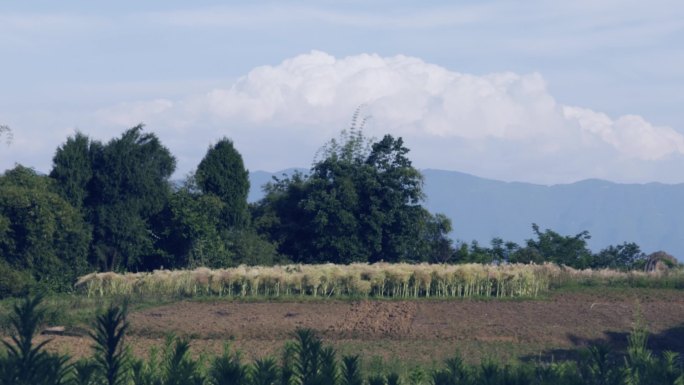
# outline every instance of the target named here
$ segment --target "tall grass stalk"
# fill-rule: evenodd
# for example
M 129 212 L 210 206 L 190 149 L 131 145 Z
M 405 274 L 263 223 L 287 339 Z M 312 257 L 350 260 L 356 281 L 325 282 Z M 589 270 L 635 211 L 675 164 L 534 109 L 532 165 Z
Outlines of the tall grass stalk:
M 97 316 L 90 335 L 94 342 L 93 348 L 95 352 L 94 358 L 98 373 L 104 380 L 104 383 L 108 385 L 117 385 L 126 383 L 127 365 L 127 354 L 123 345 L 124 341 L 124 337 L 129 325 L 127 321 L 127 305 L 117 306 L 111 304 L 105 312 Z
M 323 264 L 319 265 L 245 266 L 227 269 L 161 270 L 144 273 L 94 273 L 81 277 L 75 285 L 78 291 L 90 297 L 141 295 L 146 296 L 183 297 L 206 296 L 231 297 L 282 296 L 408 298 L 457 298 L 486 297 L 501 298 L 536 297 L 555 287 L 578 285 L 593 285 L 684 288 L 684 271 L 647 273 L 638 271 L 624 272 L 612 270 L 579 270 L 552 264 L 532 265 L 515 264 L 501 265 L 463 264 L 464 265 L 387 263 L 367 264 L 357 263 L 348 265 Z

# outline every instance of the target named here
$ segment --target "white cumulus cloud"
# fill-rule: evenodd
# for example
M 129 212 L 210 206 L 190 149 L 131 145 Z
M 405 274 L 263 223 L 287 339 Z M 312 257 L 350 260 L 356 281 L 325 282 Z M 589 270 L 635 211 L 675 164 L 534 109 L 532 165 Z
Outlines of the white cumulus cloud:
M 618 150 L 626 156 L 646 160 L 657 160 L 665 158 L 674 153 L 684 154 L 684 137 L 672 128 L 653 125 L 640 116 L 634 115 L 626 115 L 614 120 L 605 114 L 582 108 L 565 106 L 563 111 L 566 118 L 570 120 L 575 120 L 579 123 L 582 130 L 598 137 Z
M 298 166 L 310 160 L 316 147 L 348 124 L 352 113 L 359 105 L 372 118 L 368 128 L 370 135 L 379 136 L 388 133 L 405 137 L 418 166 L 453 169 L 510 180 L 523 180 L 551 183 L 595 177 L 626 181 L 646 181 L 650 178 L 672 179 L 665 174 L 684 155 L 684 135 L 670 127 L 654 125 L 638 115 L 612 117 L 586 108 L 563 105 L 551 95 L 543 76 L 537 73 L 523 74 L 508 72 L 483 75 L 465 74 L 428 63 L 418 58 L 399 55 L 391 57 L 366 54 L 337 58 L 318 50 L 285 60 L 278 65 L 257 67 L 227 87 L 177 100 L 161 99 L 128 103 L 97 111 L 96 118 L 118 125 L 131 125 L 144 120 L 154 130 L 166 128 L 160 135 L 174 138 L 186 158 L 199 161 L 208 143 L 222 135 L 232 137 L 239 149 L 244 142 L 243 154 L 253 169 Z

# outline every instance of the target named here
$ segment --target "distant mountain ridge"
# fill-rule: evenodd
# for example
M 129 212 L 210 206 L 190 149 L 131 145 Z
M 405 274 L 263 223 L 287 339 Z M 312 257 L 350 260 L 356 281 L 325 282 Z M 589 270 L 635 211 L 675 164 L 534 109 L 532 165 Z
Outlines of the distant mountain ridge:
M 659 183 L 637 184 L 623 184 L 594 179 L 585 180 L 574 183 L 548 186 L 519 182 L 505 182 L 482 178 L 460 172 L 428 169 L 421 171 L 425 178 L 424 191 L 426 195 L 425 206 L 432 212 L 443 213 L 452 219 L 453 227 L 452 238 L 467 242 L 475 240 L 487 246 L 494 236 L 520 243 L 533 236 L 531 224 L 536 223 L 543 229 L 549 228 L 563 235 L 574 235 L 586 229 L 591 234 L 590 247 L 595 251 L 607 246 L 630 242 L 635 242 L 647 253 L 664 250 L 682 260 L 684 256 L 684 184 L 667 185 Z M 296 170 L 308 171 L 304 169 L 288 169 L 274 173 L 260 171 L 250 172 L 251 189 L 248 198 L 251 203 L 263 197 L 261 186 L 284 173 L 289 175 Z

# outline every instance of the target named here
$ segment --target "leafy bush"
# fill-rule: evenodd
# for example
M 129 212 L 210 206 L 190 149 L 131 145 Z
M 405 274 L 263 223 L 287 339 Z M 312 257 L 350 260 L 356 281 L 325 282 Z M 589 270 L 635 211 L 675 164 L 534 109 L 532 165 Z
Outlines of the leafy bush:
M 0 299 L 10 297 L 16 297 L 26 295 L 31 288 L 35 286 L 35 281 L 30 272 L 14 269 L 7 263 L 4 260 L 0 259 L 0 277 L 3 277 L 0 281 Z

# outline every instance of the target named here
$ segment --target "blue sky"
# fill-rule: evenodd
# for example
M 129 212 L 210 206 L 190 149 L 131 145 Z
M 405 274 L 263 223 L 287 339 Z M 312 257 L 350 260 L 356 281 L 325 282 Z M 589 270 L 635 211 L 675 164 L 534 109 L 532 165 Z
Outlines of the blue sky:
M 0 124 L 8 124 L 15 134 L 12 144 L 0 146 L 0 170 L 17 162 L 48 172 L 55 149 L 77 130 L 104 141 L 143 121 L 149 131 L 155 132 L 178 158 L 178 178 L 193 170 L 211 143 L 223 136 L 232 138 L 250 170 L 271 170 L 310 165 L 317 148 L 347 125 L 357 105 L 369 116 L 368 135 L 377 137 L 387 133 L 404 137 L 416 167 L 456 170 L 499 179 L 561 184 L 587 178 L 601 178 L 623 182 L 684 182 L 684 26 L 684 2 L 657 0 L 653 1 L 497 1 L 423 2 L 382 1 L 312 2 L 142 2 L 42 1 L 0 3 Z

